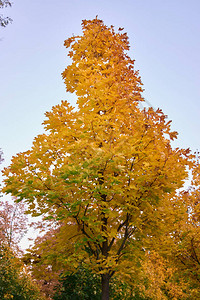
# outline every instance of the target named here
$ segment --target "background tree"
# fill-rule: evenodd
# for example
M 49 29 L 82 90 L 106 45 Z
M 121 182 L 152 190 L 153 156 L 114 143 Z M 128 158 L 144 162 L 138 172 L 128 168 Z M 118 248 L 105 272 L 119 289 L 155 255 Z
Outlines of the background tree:
M 82 268 L 78 268 L 75 273 L 71 273 L 62 277 L 61 276 L 60 285 L 58 285 L 57 290 L 53 297 L 54 300 L 68 300 L 66 299 L 72 300 L 76 300 L 80 299 L 85 300 L 90 299 L 99 300 L 101 295 L 101 291 L 100 278 L 86 269 Z
M 20 258 L 18 257 L 21 252 L 18 244 L 21 239 L 27 230 L 27 218 L 24 214 L 25 210 L 25 207 L 23 203 L 16 203 L 12 204 L 7 201 L 0 201 L 0 298 L 3 299 L 26 300 L 33 300 L 44 299 L 44 298 L 39 288 L 32 280 Z M 3 154 L 0 150 L 0 164 L 3 160 Z
M 8 246 L 1 244 L 0 247 L 0 298 L 3 299 L 26 300 L 33 300 L 44 299 L 40 292 L 38 287 L 33 283 L 30 277 L 26 272 L 25 268 L 21 261 L 17 258 Z
M 82 22 L 83 36 L 72 37 L 65 41 L 65 47 L 72 47 L 69 52 L 72 62 L 63 73 L 67 91 L 77 95 L 77 110 L 73 109 L 66 100 L 59 105 L 53 107 L 51 112 L 46 113 L 46 118 L 44 122 L 46 133 L 35 138 L 31 150 L 14 156 L 11 165 L 3 172 L 6 177 L 4 191 L 15 196 L 20 200 L 24 199 L 29 205 L 29 210 L 33 215 L 44 214 L 57 220 L 63 220 L 67 225 L 76 224 L 79 234 L 74 237 L 75 251 L 68 259 L 73 266 L 84 261 L 88 269 L 101 276 L 103 300 L 109 299 L 109 280 L 120 272 L 124 276 L 136 276 L 146 253 L 154 248 L 158 247 L 159 238 L 165 234 L 166 228 L 165 222 L 171 220 L 171 210 L 175 204 L 172 200 L 176 201 L 176 191 L 183 186 L 184 181 L 188 176 L 187 170 L 189 150 L 173 149 L 170 141 L 177 137 L 177 133 L 171 131 L 170 124 L 160 109 L 155 112 L 152 108 L 141 110 L 138 103 L 143 100 L 141 95 L 142 89 L 138 72 L 134 70 L 134 62 L 126 53 L 129 48 L 128 38 L 121 28 L 117 34 L 112 27 L 106 27 L 102 20 L 96 19 Z
M 37 237 L 33 245 L 30 249 L 29 248 L 23 257 L 24 263 L 29 266 L 29 268 L 33 277 L 38 283 L 47 297 L 52 297 L 55 288 L 58 284 L 59 277 L 61 273 L 68 272 L 72 272 L 76 270 L 73 268 L 66 262 L 68 257 L 73 254 L 74 250 L 74 244 L 69 239 L 72 233 L 75 234 L 75 228 L 72 229 L 70 225 L 62 224 L 56 226 L 56 228 L 54 223 L 51 228 L 44 234 Z
M 189 299 L 199 299 L 200 291 L 199 285 L 200 281 L 200 218 L 200 177 L 200 169 L 198 161 L 193 168 L 193 179 L 190 187 L 186 190 L 180 193 L 180 200 L 184 206 L 188 214 L 182 214 L 182 218 L 177 222 L 173 238 L 174 242 L 173 251 L 174 264 L 179 271 L 179 277 L 183 278 L 187 282 Z
M 28 219 L 26 215 L 25 214 L 26 211 L 24 203 L 15 203 L 13 199 L 13 204 L 11 204 L 11 201 L 2 201 L 4 200 L 0 201 L 0 241 L 7 244 L 7 245 L 13 249 L 15 248 L 19 248 L 19 243 L 23 236 L 26 234 L 28 225 Z
M 0 16 L 0 26 L 5 27 L 11 22 L 12 22 L 12 19 L 9 17 L 4 17 L 1 13 Z M 0 9 L 10 6 L 11 6 L 11 2 L 8 0 L 0 0 Z

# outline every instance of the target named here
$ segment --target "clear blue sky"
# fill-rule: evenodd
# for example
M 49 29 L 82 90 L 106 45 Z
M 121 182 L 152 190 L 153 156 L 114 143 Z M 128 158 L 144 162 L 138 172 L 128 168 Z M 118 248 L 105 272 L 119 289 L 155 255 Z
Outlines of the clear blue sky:
M 200 0 L 194 0 L 103 0 L 41 0 L 13 0 L 13 7 L 0 11 L 3 15 L 8 15 L 13 19 L 13 23 L 4 28 L 0 28 L 0 108 L 0 146 L 4 152 L 5 161 L 4 166 L 8 165 L 12 156 L 19 152 L 30 149 L 33 137 L 42 132 L 41 124 L 44 118 L 44 113 L 63 99 L 71 100 L 73 105 L 74 99 L 66 94 L 61 74 L 69 62 L 67 51 L 63 45 L 64 40 L 72 35 L 81 34 L 81 19 L 93 19 L 96 15 L 108 25 L 114 25 L 116 29 L 123 26 L 129 37 L 131 47 L 130 56 L 136 60 L 135 67 L 139 70 L 145 89 L 144 96 L 155 108 L 159 107 L 173 120 L 173 128 L 179 132 L 179 138 L 175 145 L 182 147 L 190 147 L 194 150 L 200 147 L 199 135 L 200 119 Z

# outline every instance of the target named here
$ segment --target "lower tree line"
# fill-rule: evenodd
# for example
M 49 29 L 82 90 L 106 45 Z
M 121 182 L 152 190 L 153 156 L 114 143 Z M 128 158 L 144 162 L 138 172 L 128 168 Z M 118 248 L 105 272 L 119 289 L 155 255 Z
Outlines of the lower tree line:
M 61 222 L 56 229 L 51 229 L 41 236 L 36 239 L 33 246 L 24 254 L 20 250 L 14 241 L 9 245 L 4 232 L 5 225 L 3 222 L 7 221 L 6 226 L 10 225 L 10 214 L 5 218 L 5 206 L 1 202 L 1 208 L 4 208 L 0 213 L 1 219 L 0 271 L 0 298 L 21 300 L 26 299 L 35 300 L 39 299 L 68 300 L 87 300 L 91 299 L 96 300 L 101 299 L 101 278 L 90 269 L 88 269 L 87 265 L 80 261 L 75 264 L 70 262 L 71 256 L 76 249 L 74 244 L 70 240 L 70 234 L 76 232 L 73 224 L 68 225 Z M 188 218 L 184 220 L 183 216 L 177 221 L 176 236 L 170 240 L 163 236 L 159 241 L 153 240 L 151 247 L 154 243 L 154 250 L 148 253 L 142 251 L 141 255 L 127 267 L 126 274 L 123 271 L 113 278 L 110 283 L 110 298 L 114 300 L 119 300 L 124 299 L 128 300 L 175 299 L 199 299 L 200 291 L 199 283 L 200 269 L 200 252 L 199 248 L 200 238 L 199 234 L 197 216 L 194 214 L 189 223 Z M 9 204 L 9 213 L 13 213 L 14 207 L 20 204 Z M 19 228 L 16 225 L 13 234 L 13 240 L 15 239 Z M 63 236 L 64 232 L 68 232 L 68 240 L 63 241 Z M 170 247 L 170 251 L 163 248 L 163 243 L 166 243 L 166 247 Z M 184 192 L 183 199 L 189 197 Z M 19 211 L 24 212 L 21 207 Z M 162 247 L 158 247 L 160 242 Z

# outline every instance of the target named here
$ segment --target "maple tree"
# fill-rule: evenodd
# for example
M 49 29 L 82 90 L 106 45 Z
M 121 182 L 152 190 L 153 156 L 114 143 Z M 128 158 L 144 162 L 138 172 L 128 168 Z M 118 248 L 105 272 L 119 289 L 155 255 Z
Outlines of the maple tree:
M 35 138 L 31 150 L 18 154 L 13 158 L 10 166 L 4 170 L 5 180 L 4 192 L 13 194 L 19 200 L 25 200 L 29 205 L 29 211 L 35 216 L 42 214 L 50 219 L 63 220 L 68 226 L 73 225 L 76 230 L 65 235 L 77 245 L 67 260 L 75 267 L 84 261 L 88 268 L 101 276 L 102 288 L 102 300 L 109 300 L 109 280 L 119 273 L 137 278 L 137 271 L 150 247 L 158 248 L 159 239 L 166 231 L 166 223 L 174 220 L 172 211 L 176 204 L 176 190 L 181 188 L 188 175 L 187 167 L 190 163 L 188 150 L 172 148 L 171 141 L 177 137 L 177 133 L 170 130 L 170 123 L 159 108 L 156 112 L 151 108 L 140 109 L 142 85 L 138 72 L 134 70 L 134 61 L 128 56 L 129 44 L 127 34 L 120 29 L 116 34 L 112 26 L 108 28 L 101 20 L 97 19 L 82 22 L 83 32 L 82 36 L 73 36 L 65 41 L 65 47 L 70 48 L 69 55 L 72 61 L 62 74 L 68 92 L 77 94 L 77 109 L 73 108 L 67 101 L 63 101 L 46 114 L 44 125 L 46 132 Z

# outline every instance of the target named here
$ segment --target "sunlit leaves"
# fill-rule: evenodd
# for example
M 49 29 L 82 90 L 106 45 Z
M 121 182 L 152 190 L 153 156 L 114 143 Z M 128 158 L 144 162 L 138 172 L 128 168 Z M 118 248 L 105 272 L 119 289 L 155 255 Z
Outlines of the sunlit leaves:
M 151 108 L 141 110 L 138 103 L 142 100 L 142 85 L 138 72 L 134 70 L 134 62 L 128 55 L 129 44 L 127 36 L 121 29 L 116 34 L 112 26 L 106 27 L 103 22 L 97 18 L 90 21 L 84 20 L 82 24 L 83 32 L 82 36 L 75 36 L 65 41 L 65 46 L 70 49 L 69 55 L 72 61 L 62 74 L 68 91 L 77 95 L 77 111 L 66 100 L 53 107 L 51 111 L 46 113 L 45 125 L 45 133 L 36 137 L 30 150 L 13 157 L 11 165 L 3 171 L 6 177 L 4 192 L 14 194 L 19 200 L 24 199 L 29 205 L 29 210 L 33 215 L 42 214 L 77 229 L 81 233 L 74 236 L 64 231 L 62 236 L 69 239 L 75 248 L 66 260 L 74 265 L 84 261 L 90 269 L 102 276 L 106 275 L 110 278 L 119 271 L 126 276 L 131 261 L 130 269 L 140 269 L 138 265 L 142 257 L 154 248 L 158 250 L 158 240 L 163 236 L 167 237 L 163 244 L 162 253 L 166 253 L 166 245 L 171 238 L 169 229 L 173 228 L 175 217 L 172 212 L 176 205 L 177 189 L 181 188 L 188 177 L 188 168 L 191 164 L 190 151 L 171 147 L 171 141 L 177 137 L 177 133 L 171 130 L 169 121 L 159 108 L 156 112 Z M 167 220 L 169 228 L 164 226 Z

